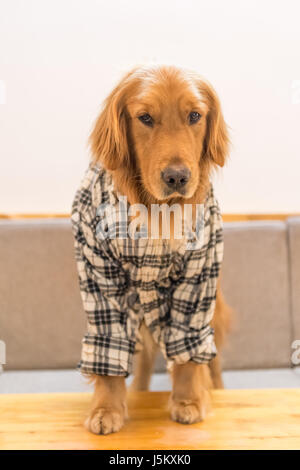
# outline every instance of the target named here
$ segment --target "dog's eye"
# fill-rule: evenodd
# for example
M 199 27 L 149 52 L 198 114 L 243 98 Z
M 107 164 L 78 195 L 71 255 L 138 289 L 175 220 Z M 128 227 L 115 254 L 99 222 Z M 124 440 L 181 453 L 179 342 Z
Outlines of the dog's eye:
M 189 123 L 192 124 L 193 124 L 199 121 L 201 117 L 201 115 L 197 112 L 191 112 L 189 115 Z
M 148 114 L 146 114 L 148 113 L 144 114 L 138 117 L 139 120 L 144 124 L 148 126 L 153 126 L 153 121 L 152 117 Z

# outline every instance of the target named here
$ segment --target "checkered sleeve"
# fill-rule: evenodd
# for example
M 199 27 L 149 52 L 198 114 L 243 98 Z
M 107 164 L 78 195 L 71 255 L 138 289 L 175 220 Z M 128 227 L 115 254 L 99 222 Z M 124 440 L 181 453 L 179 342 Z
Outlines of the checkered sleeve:
M 91 201 L 91 195 L 86 188 L 77 193 L 72 209 L 72 225 L 75 243 L 75 250 L 79 279 L 80 291 L 87 320 L 87 332 L 83 339 L 81 360 L 78 367 L 84 374 L 90 374 L 120 376 L 126 376 L 131 372 L 133 355 L 135 347 L 135 340 L 127 336 L 126 319 L 126 278 L 118 262 L 111 253 L 107 242 L 98 240 L 96 236 L 96 221 Z
M 170 362 L 183 363 L 190 361 L 198 363 L 207 363 L 216 356 L 216 350 L 214 339 L 214 332 L 210 324 L 214 313 L 216 297 L 217 283 L 223 255 L 223 245 L 222 222 L 217 203 L 210 208 L 210 218 L 206 221 L 204 229 L 206 233 L 204 238 L 206 241 L 200 249 L 192 250 L 187 254 L 181 275 L 173 292 L 170 319 L 168 326 L 165 331 L 164 339 L 166 351 L 166 357 Z

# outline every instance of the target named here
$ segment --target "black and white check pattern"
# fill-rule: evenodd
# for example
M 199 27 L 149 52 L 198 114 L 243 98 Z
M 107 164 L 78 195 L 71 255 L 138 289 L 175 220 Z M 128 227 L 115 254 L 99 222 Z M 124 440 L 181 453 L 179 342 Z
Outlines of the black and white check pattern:
M 217 202 L 214 196 L 212 185 L 206 198 L 204 211 L 204 241 L 200 249 L 187 251 L 183 242 L 177 251 L 172 251 L 166 240 L 119 238 L 106 238 L 101 241 L 95 233 L 101 218 L 96 211 L 99 205 L 104 203 L 116 206 L 119 195 L 115 192 L 111 175 L 101 167 L 90 165 L 73 202 L 71 219 L 75 241 L 75 249 L 82 300 L 87 319 L 87 331 L 83 340 L 81 361 L 79 367 L 83 373 L 103 375 L 127 375 L 131 372 L 133 355 L 140 342 L 139 328 L 143 320 L 146 324 L 169 364 L 191 361 L 198 363 L 208 363 L 216 354 L 213 331 L 210 325 L 215 307 L 217 280 L 223 255 L 222 220 Z M 117 220 L 114 229 L 118 234 L 125 229 Z M 107 227 L 109 234 L 112 228 L 108 220 Z

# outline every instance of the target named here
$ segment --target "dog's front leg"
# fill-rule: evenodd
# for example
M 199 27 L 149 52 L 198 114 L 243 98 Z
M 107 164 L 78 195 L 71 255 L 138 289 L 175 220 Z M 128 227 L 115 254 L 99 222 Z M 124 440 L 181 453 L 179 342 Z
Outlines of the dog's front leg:
M 95 384 L 91 410 L 89 415 L 85 422 L 85 425 L 88 430 L 96 434 L 107 434 L 119 431 L 122 427 L 127 416 L 126 395 L 125 377 L 105 376 L 94 376 Z
M 179 365 L 174 363 L 172 374 L 173 388 L 170 400 L 170 410 L 172 420 L 186 424 L 196 423 L 204 419 L 210 406 L 210 401 L 209 390 L 212 385 L 209 369 L 207 365 L 202 365 L 191 362 Z

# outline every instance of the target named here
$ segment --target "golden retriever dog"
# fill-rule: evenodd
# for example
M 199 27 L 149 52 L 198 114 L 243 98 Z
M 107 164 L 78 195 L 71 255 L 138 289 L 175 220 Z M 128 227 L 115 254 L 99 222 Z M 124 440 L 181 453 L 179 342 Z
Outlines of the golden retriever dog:
M 141 203 L 148 207 L 152 204 L 199 204 L 203 203 L 210 185 L 210 176 L 213 170 L 224 165 L 228 152 L 229 141 L 228 133 L 217 94 L 209 83 L 195 73 L 170 66 L 137 67 L 124 77 L 107 98 L 90 137 L 93 164 L 100 163 L 112 176 L 116 188 L 121 194 L 126 195 L 130 204 Z M 212 324 L 218 355 L 207 364 L 201 364 L 190 361 L 182 364 L 174 364 L 171 372 L 172 388 L 169 405 L 171 419 L 187 424 L 203 420 L 210 406 L 210 389 L 223 387 L 220 362 L 220 353 L 230 322 L 230 311 L 218 287 L 216 297 L 215 309 Z M 126 386 L 124 376 L 94 375 L 94 392 L 91 409 L 86 422 L 87 429 L 96 434 L 106 434 L 120 430 L 126 417 Z M 136 355 L 135 373 L 131 389 L 138 390 L 147 390 L 157 349 L 150 333 L 143 323 L 142 330 L 144 349 Z

